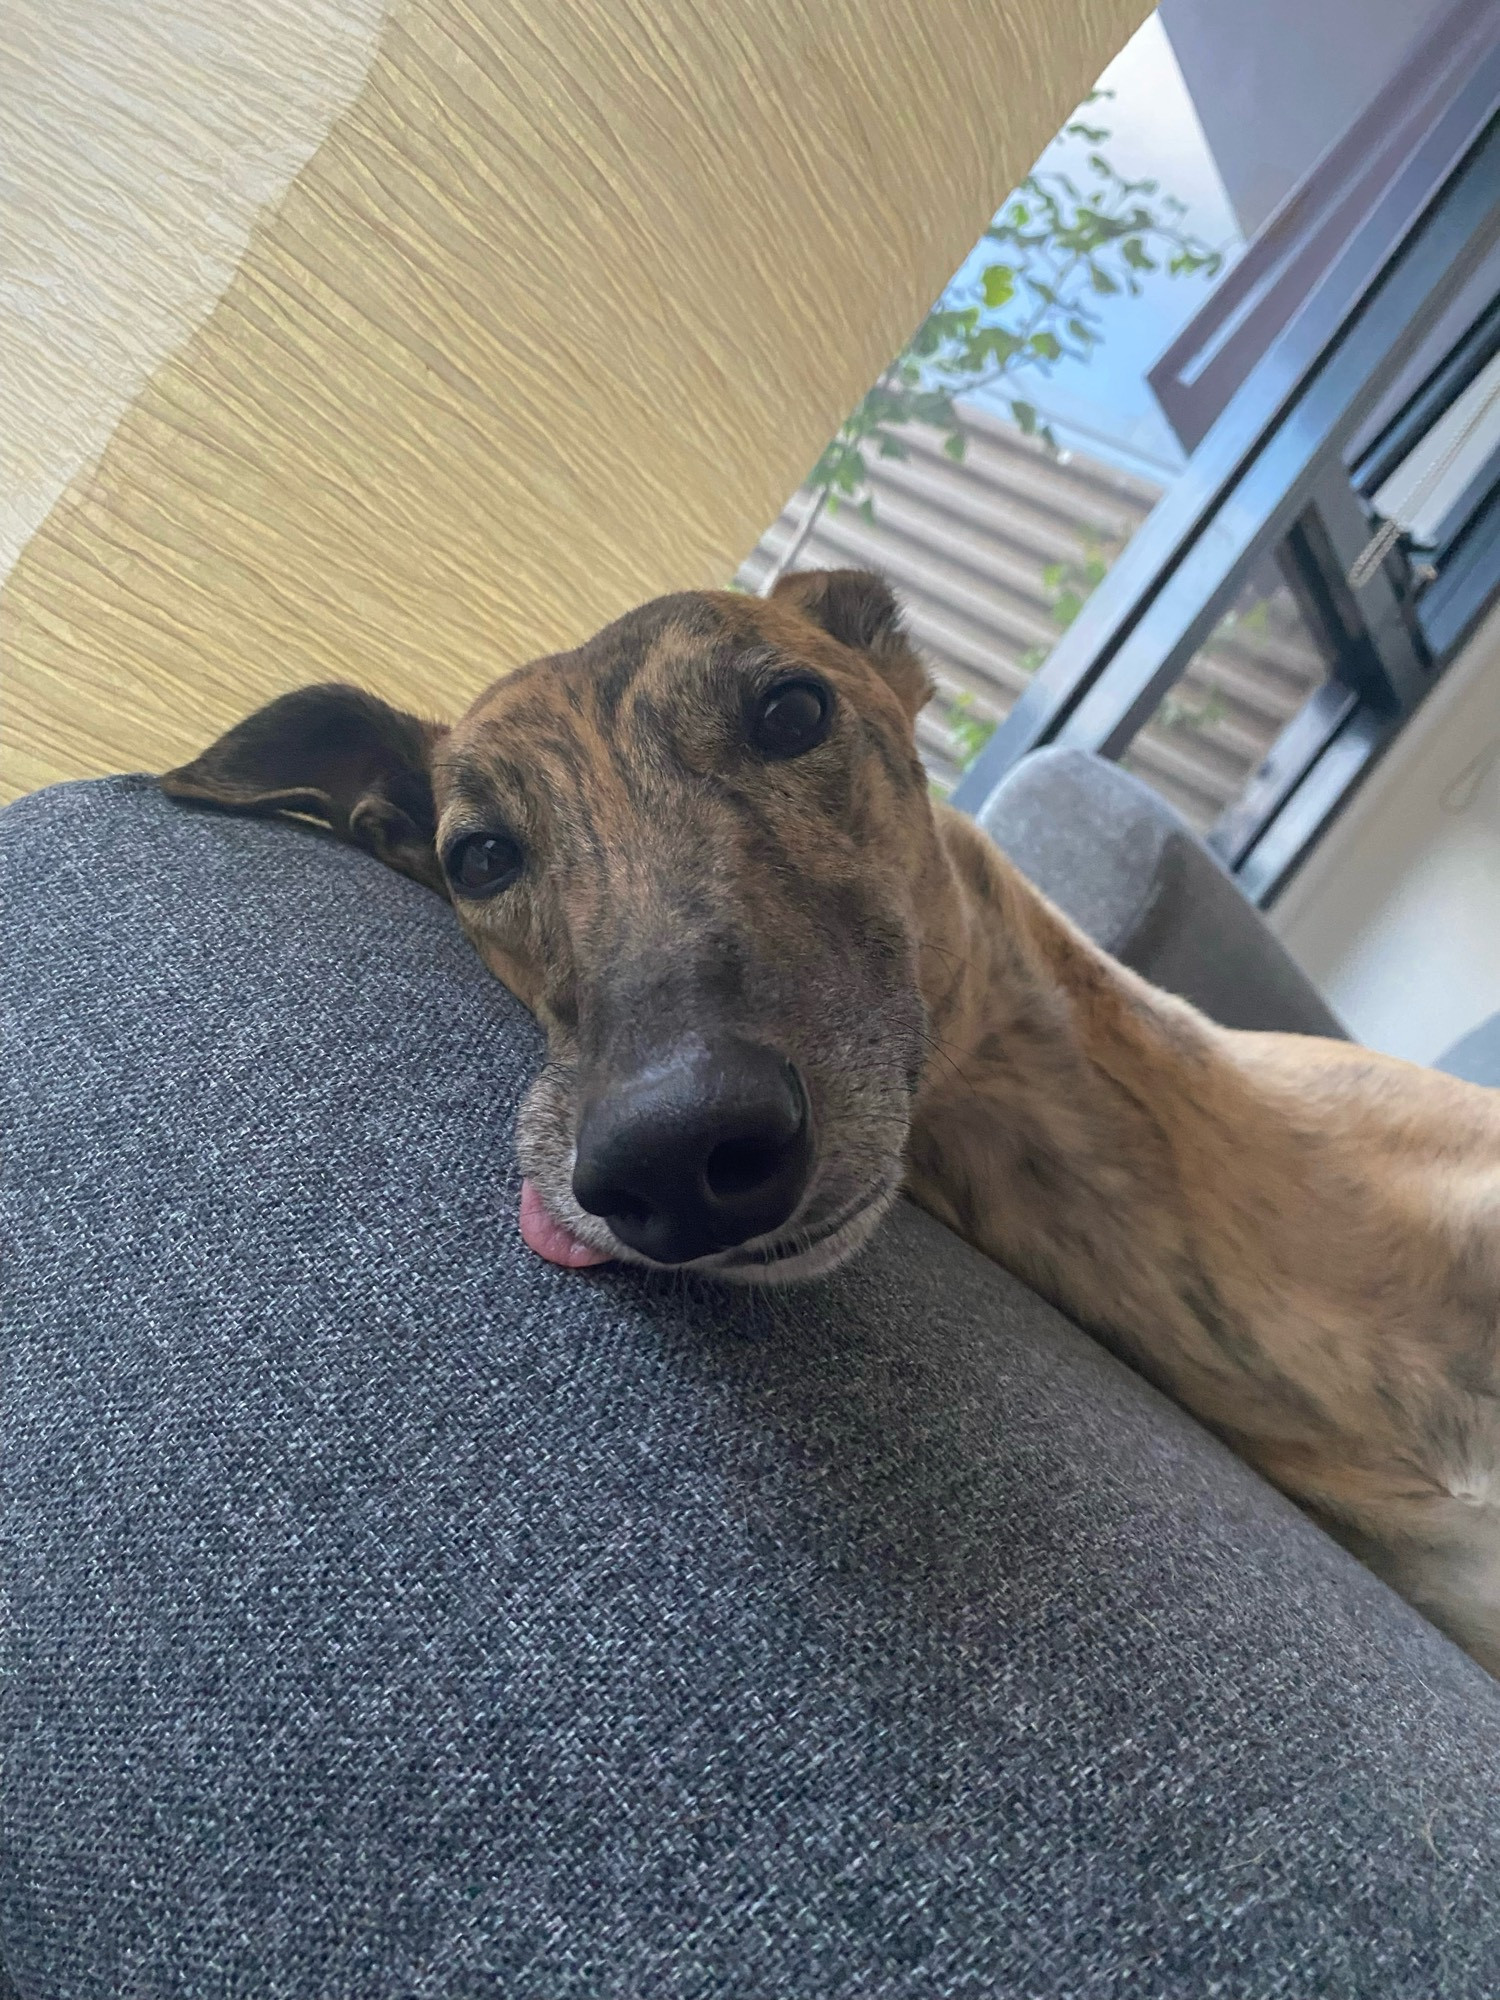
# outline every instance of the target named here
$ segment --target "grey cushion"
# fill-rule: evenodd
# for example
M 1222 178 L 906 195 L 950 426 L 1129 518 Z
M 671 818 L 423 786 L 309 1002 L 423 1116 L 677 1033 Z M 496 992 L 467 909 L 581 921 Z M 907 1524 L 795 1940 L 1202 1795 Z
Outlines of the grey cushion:
M 1343 1027 L 1234 882 L 1185 824 L 1153 791 L 1116 765 L 1074 749 L 1052 748 L 1025 757 L 987 799 L 978 821 L 1030 879 L 1090 936 L 1151 982 L 1188 999 L 1225 1026 L 1345 1037 Z
M 1496 1014 L 1455 1043 L 1440 1060 L 1436 1067 L 1460 1079 L 1492 1087 L 1500 1087 L 1500 1014 Z
M 907 1207 L 854 1268 L 794 1296 L 751 1295 L 543 1267 L 519 1246 L 509 1120 L 538 1052 L 533 1026 L 468 952 L 445 905 L 364 857 L 300 830 L 194 814 L 126 780 L 41 793 L 0 815 L 6 1096 L 3 1465 L 2 1945 L 22 2000 L 638 2000 L 970 1996 L 1477 1996 L 1500 1991 L 1500 1689 L 1185 1418 L 994 1267 Z

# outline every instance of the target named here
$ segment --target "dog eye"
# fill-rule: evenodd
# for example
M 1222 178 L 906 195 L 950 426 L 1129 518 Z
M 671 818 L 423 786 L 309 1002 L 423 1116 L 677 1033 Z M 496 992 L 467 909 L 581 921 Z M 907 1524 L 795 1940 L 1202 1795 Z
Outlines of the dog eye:
M 508 887 L 520 874 L 524 861 L 522 849 L 514 838 L 502 832 L 479 832 L 460 838 L 448 851 L 444 865 L 450 882 L 456 893 L 475 898 L 488 897 Z
M 767 759 L 784 759 L 798 756 L 816 747 L 826 736 L 832 710 L 832 693 L 822 681 L 807 674 L 780 680 L 758 698 L 749 720 L 749 734 L 754 745 Z

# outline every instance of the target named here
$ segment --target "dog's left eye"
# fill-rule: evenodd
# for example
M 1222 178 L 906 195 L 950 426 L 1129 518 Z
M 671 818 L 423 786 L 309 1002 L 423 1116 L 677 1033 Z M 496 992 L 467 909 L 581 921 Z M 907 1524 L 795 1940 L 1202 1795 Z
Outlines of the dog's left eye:
M 519 843 L 510 835 L 500 832 L 479 832 L 460 838 L 447 852 L 445 867 L 449 880 L 456 893 L 473 898 L 488 897 L 509 886 L 521 872 L 525 857 Z
M 759 696 L 749 715 L 749 734 L 756 749 L 766 758 L 776 760 L 798 756 L 816 747 L 827 735 L 833 705 L 831 690 L 819 679 L 810 675 L 797 675 L 781 679 Z

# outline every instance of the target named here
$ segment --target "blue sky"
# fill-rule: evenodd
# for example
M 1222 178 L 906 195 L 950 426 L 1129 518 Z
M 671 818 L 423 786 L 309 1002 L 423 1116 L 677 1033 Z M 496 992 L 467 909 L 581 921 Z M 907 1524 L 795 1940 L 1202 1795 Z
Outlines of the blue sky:
M 1143 276 L 1141 297 L 1121 295 L 1096 301 L 1103 317 L 1102 340 L 1087 362 L 1062 361 L 1048 375 L 1025 369 L 1007 378 L 1007 385 L 1049 417 L 1060 443 L 1159 477 L 1179 467 L 1183 457 L 1145 379 L 1145 372 L 1210 292 L 1203 276 L 1173 279 L 1162 272 Z M 1164 29 L 1153 13 L 1100 79 L 1100 87 L 1115 94 L 1081 114 L 1094 127 L 1108 127 L 1111 137 L 1098 148 L 1121 173 L 1132 179 L 1151 177 L 1188 206 L 1181 225 L 1233 259 L 1244 243 Z M 1059 137 L 1043 156 L 1039 166 L 1066 171 L 1083 188 L 1090 184 L 1088 141 Z M 995 245 L 980 244 L 956 276 L 975 275 L 1001 254 Z M 979 398 L 1000 415 L 1009 414 L 1006 397 Z

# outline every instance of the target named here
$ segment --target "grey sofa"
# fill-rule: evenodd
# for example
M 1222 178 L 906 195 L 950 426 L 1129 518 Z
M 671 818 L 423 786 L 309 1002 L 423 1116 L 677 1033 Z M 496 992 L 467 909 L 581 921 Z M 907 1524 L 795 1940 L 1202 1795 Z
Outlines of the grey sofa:
M 509 1122 L 539 1048 L 531 1022 L 474 960 L 440 900 L 306 829 L 199 815 L 128 779 L 43 792 L 0 814 L 4 955 L 3 1756 L 0 1946 L 19 2000 L 637 2000 L 937 2000 L 937 1996 L 1484 1996 L 1500 1992 L 1500 1688 L 1196 1426 L 1014 1282 L 910 1206 L 838 1277 L 794 1295 L 755 1295 L 541 1266 L 518 1243 Z M 1050 892 L 1135 963 L 1236 1020 L 1338 1028 L 1201 851 L 1120 773 L 1056 756 L 1023 767 L 987 822 Z

